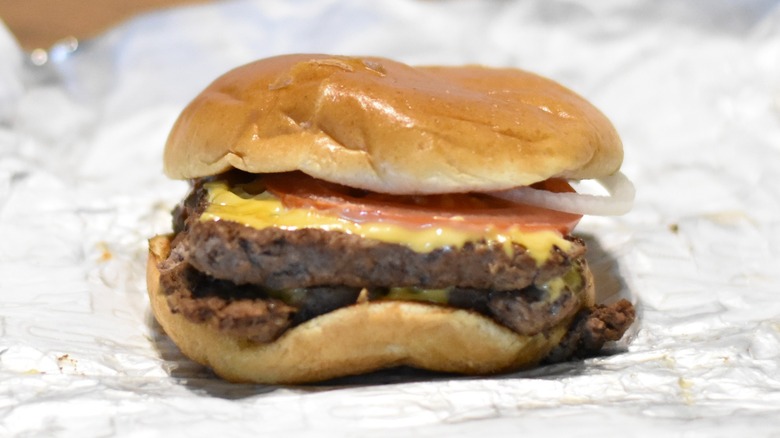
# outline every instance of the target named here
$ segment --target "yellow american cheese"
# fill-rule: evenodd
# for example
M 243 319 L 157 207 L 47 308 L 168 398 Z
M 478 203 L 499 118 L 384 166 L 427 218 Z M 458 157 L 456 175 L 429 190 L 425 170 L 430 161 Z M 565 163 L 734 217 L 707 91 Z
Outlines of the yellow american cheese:
M 429 289 L 410 287 L 395 287 L 389 289 L 387 294 L 381 299 L 394 300 L 419 301 L 423 301 L 442 304 L 448 304 L 450 288 L 440 289 Z
M 484 241 L 490 244 L 500 244 L 510 253 L 514 243 L 524 246 L 539 265 L 545 262 L 554 245 L 565 251 L 569 249 L 571 243 L 564 239 L 559 232 L 553 230 L 533 231 L 522 230 L 518 227 L 513 227 L 507 230 L 497 230 L 492 227 L 487 227 L 483 230 L 463 229 L 431 225 L 412 228 L 388 222 L 354 222 L 328 212 L 299 208 L 286 208 L 279 199 L 269 193 L 252 194 L 239 190 L 232 190 L 225 181 L 215 181 L 205 184 L 208 194 L 209 205 L 201 217 L 200 221 L 223 220 L 235 222 L 258 229 L 269 227 L 276 227 L 287 230 L 294 230 L 304 228 L 317 228 L 329 231 L 338 231 L 384 242 L 405 245 L 418 253 L 425 253 L 441 248 L 460 248 L 468 242 Z
M 581 272 L 576 266 L 572 266 L 566 273 L 559 277 L 552 278 L 545 283 L 536 286 L 547 292 L 544 300 L 548 302 L 555 302 L 566 291 L 571 291 L 577 294 L 582 293 L 583 288 Z M 451 288 L 437 289 L 429 289 L 413 287 L 394 287 L 389 289 L 386 295 L 380 299 L 394 300 L 421 301 L 443 304 L 447 304 L 449 300 L 449 295 Z

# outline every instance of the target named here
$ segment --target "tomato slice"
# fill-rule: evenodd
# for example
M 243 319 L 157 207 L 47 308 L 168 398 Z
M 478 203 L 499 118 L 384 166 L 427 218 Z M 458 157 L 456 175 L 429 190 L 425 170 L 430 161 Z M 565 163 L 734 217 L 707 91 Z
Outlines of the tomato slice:
M 483 230 L 490 227 L 500 230 L 516 227 L 526 230 L 555 230 L 568 235 L 583 216 L 529 205 L 519 204 L 478 193 L 468 193 L 425 195 L 391 195 L 356 189 L 320 180 L 298 172 L 264 175 L 263 182 L 267 190 L 279 198 L 287 208 L 312 208 L 324 211 L 354 222 L 388 222 L 411 228 L 425 228 L 441 226 Z M 534 185 L 535 188 L 557 192 L 575 192 L 565 180 L 551 179 Z

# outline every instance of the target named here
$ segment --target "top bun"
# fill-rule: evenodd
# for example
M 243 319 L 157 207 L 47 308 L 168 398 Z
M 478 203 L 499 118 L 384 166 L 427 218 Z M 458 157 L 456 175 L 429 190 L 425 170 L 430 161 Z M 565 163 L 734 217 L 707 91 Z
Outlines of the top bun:
M 164 159 L 165 173 L 172 178 L 185 179 L 214 175 L 234 168 L 253 173 L 267 173 L 299 170 L 314 177 L 372 191 L 397 194 L 416 194 L 498 190 L 535 183 L 553 177 L 576 179 L 600 178 L 618 171 L 622 161 L 622 144 L 613 126 L 603 114 L 582 97 L 552 81 L 518 69 L 494 69 L 477 66 L 451 67 L 413 67 L 386 59 L 301 54 L 268 58 L 234 69 L 214 81 L 183 110 L 168 138 Z

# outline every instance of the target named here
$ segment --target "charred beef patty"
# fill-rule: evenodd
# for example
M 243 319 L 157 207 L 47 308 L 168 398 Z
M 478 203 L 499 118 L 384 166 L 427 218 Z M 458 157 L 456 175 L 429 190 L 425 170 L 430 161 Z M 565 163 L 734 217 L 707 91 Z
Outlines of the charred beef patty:
M 212 324 L 222 331 L 258 343 L 274 341 L 288 329 L 320 315 L 365 299 L 372 300 L 386 298 L 391 287 L 446 288 L 446 305 L 480 313 L 520 334 L 529 335 L 540 333 L 567 319 L 575 319 L 564 343 L 551 354 L 547 361 L 558 361 L 595 354 L 606 341 L 618 339 L 634 319 L 634 309 L 627 301 L 582 311 L 578 295 L 567 287 L 553 294 L 543 286 L 545 282 L 578 268 L 585 250 L 581 241 L 574 239 L 568 253 L 555 248 L 546 263 L 539 267 L 522 246 L 516 246 L 511 257 L 503 247 L 480 243 L 468 244 L 460 249 L 445 249 L 419 254 L 401 245 L 371 241 L 342 233 L 311 229 L 288 231 L 271 228 L 260 230 L 229 222 L 200 222 L 199 217 L 206 205 L 206 192 L 197 180 L 190 195 L 174 212 L 175 237 L 170 257 L 160 266 L 160 281 L 165 284 L 170 308 L 193 322 Z
M 238 284 L 253 284 L 275 289 L 329 285 L 336 284 L 357 287 L 402 287 L 441 288 L 456 286 L 476 289 L 515 290 L 537 283 L 543 283 L 568 271 L 572 262 L 585 251 L 581 242 L 574 240 L 568 253 L 555 248 L 546 263 L 539 267 L 522 246 L 515 245 L 511 254 L 500 245 L 488 245 L 483 242 L 468 243 L 459 249 L 444 248 L 425 253 L 418 253 L 403 245 L 380 242 L 345 233 L 306 228 L 294 231 L 269 228 L 259 230 L 236 223 L 223 221 L 197 222 L 191 226 L 186 237 L 192 250 L 188 260 L 195 268 L 216 278 L 228 279 Z

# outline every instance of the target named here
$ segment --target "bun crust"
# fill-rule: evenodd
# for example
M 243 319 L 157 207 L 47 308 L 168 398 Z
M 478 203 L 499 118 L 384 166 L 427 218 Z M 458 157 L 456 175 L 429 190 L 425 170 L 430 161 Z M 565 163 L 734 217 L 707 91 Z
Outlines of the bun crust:
M 257 61 L 230 71 L 212 83 L 186 107 L 175 124 L 167 142 L 164 159 L 165 173 L 173 178 L 186 179 L 214 175 L 234 168 L 257 174 L 299 170 L 317 178 L 378 192 L 401 194 L 415 194 L 497 190 L 530 184 L 553 177 L 585 179 L 607 176 L 617 171 L 622 163 L 622 144 L 613 126 L 605 116 L 583 98 L 555 82 L 521 70 L 478 67 L 414 67 L 382 58 L 356 58 L 321 55 L 286 55 Z
M 276 383 L 292 384 L 319 381 L 342 376 L 353 375 L 394 366 L 406 365 L 429 370 L 468 374 L 488 374 L 515 370 L 535 365 L 558 344 L 566 332 L 569 320 L 543 334 L 532 336 L 519 335 L 483 316 L 468 311 L 414 302 L 388 301 L 357 304 L 322 315 L 289 330 L 275 342 L 267 344 L 254 344 L 222 333 L 208 325 L 194 323 L 170 311 L 165 293 L 160 287 L 158 265 L 170 253 L 170 237 L 158 236 L 150 240 L 147 274 L 148 291 L 154 316 L 168 335 L 187 357 L 210 368 L 224 379 L 237 382 Z M 593 301 L 592 279 L 588 278 L 585 301 Z

